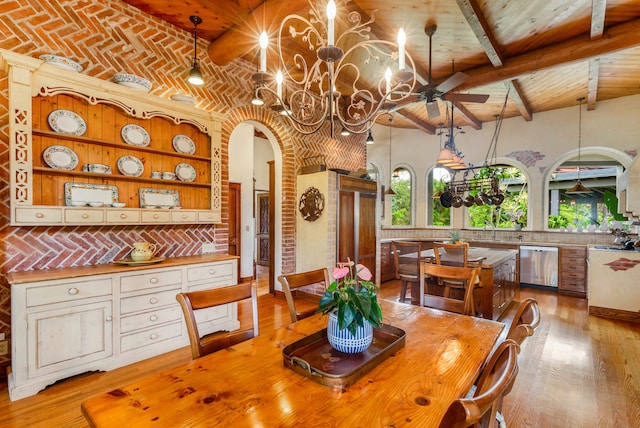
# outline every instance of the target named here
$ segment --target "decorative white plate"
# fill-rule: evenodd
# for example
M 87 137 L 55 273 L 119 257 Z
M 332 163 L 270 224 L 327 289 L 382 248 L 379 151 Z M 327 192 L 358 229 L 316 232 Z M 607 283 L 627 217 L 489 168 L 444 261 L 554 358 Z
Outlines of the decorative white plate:
M 196 100 L 194 96 L 183 94 L 172 94 L 169 99 L 179 102 L 190 105 L 194 105 Z
M 68 182 L 64 184 L 65 202 L 66 206 L 76 206 L 81 202 L 87 203 L 92 202 L 101 202 L 107 205 L 118 202 L 118 190 L 117 186 L 109 185 L 90 184 L 82 183 Z
M 113 81 L 121 85 L 137 89 L 144 90 L 145 92 L 149 92 L 152 86 L 150 81 L 141 77 L 132 74 L 120 73 L 116 73 L 113 77 Z
M 78 164 L 78 157 L 74 151 L 67 147 L 59 145 L 55 145 L 47 148 L 43 151 L 43 159 L 48 166 L 54 169 L 67 170 L 73 170 Z
M 39 56 L 39 60 L 40 59 L 49 64 L 71 71 L 78 72 L 82 72 L 83 68 L 80 64 L 70 59 L 65 57 L 52 54 L 44 54 Z
M 77 114 L 68 110 L 55 110 L 48 115 L 48 121 L 50 128 L 56 132 L 71 134 L 78 136 L 83 135 L 86 131 L 86 125 L 83 119 Z
M 179 163 L 175 169 L 175 173 L 178 179 L 182 181 L 189 182 L 193 182 L 196 178 L 197 175 L 194 167 L 187 163 Z
M 139 188 L 139 202 L 141 208 L 169 208 L 180 205 L 178 192 L 177 190 L 146 188 Z
M 191 138 L 186 135 L 182 134 L 177 134 L 179 135 L 174 136 L 172 140 L 172 144 L 176 152 L 186 154 L 194 154 L 196 149 L 195 144 Z
M 144 165 L 139 159 L 134 156 L 130 156 L 126 155 L 128 156 L 123 156 L 118 159 L 117 164 L 118 169 L 122 175 L 138 177 L 141 176 L 144 171 Z
M 138 125 L 134 124 L 129 124 L 122 127 L 121 131 L 121 135 L 125 143 L 132 145 L 142 147 L 147 147 L 150 143 L 150 137 L 147 131 L 142 127 Z

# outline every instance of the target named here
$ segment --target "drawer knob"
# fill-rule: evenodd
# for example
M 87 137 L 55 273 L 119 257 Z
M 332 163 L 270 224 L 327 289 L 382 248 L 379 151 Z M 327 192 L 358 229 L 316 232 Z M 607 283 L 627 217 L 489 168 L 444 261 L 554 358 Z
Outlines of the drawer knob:
M 40 212 L 38 212 L 35 216 L 35 217 L 40 219 L 43 218 L 44 218 L 44 214 Z
M 187 216 L 183 214 L 181 217 L 183 219 L 187 219 Z
M 149 282 L 152 284 L 154 284 L 158 283 L 158 279 L 155 277 L 151 277 L 153 278 L 150 278 Z
M 158 338 L 158 334 L 154 333 L 153 332 L 150 336 L 151 341 L 152 340 L 156 340 Z
M 110 315 L 106 317 L 106 321 L 108 322 L 111 322 L 112 320 L 112 315 L 111 317 Z
M 127 217 L 127 215 L 123 213 L 121 215 L 120 213 L 120 218 L 122 219 L 126 219 Z
M 158 303 L 158 299 L 154 297 L 155 298 L 152 298 L 149 300 L 150 304 L 154 304 Z
M 73 287 L 69 289 L 68 290 L 68 294 L 71 295 L 76 295 L 80 292 L 79 291 L 77 288 Z
M 154 322 L 158 320 L 157 314 L 156 316 L 155 314 L 150 316 L 150 321 L 153 321 Z
M 153 217 L 155 219 L 159 219 L 159 215 L 158 214 L 154 214 Z
M 84 215 L 83 213 L 81 217 L 84 219 L 87 219 L 89 217 L 88 214 L 84 213 Z
M 216 270 L 212 268 L 208 270 L 209 274 L 214 275 L 216 272 Z

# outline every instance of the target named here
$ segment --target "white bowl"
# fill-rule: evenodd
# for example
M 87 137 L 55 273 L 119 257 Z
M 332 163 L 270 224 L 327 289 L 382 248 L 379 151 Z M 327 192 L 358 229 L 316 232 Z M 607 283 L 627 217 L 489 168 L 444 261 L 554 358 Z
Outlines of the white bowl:
M 87 204 L 87 202 L 85 201 L 71 201 L 70 204 L 70 206 L 75 206 L 73 207 L 82 206 L 86 206 Z
M 83 68 L 80 64 L 70 59 L 65 57 L 52 54 L 44 54 L 39 56 L 39 60 L 40 59 L 49 64 L 71 71 L 78 72 L 82 72 Z
M 196 100 L 194 96 L 183 94 L 173 94 L 170 96 L 171 100 L 172 100 L 186 104 L 190 105 L 194 105 Z
M 101 207 L 105 204 L 102 202 L 90 202 L 88 203 L 90 207 Z
M 119 208 L 125 207 L 126 204 L 123 202 L 115 202 L 111 204 L 112 207 Z
M 149 92 L 152 86 L 151 82 L 146 79 L 132 74 L 120 73 L 116 73 L 113 77 L 113 81 L 121 85 L 133 88 L 138 89 L 144 90 L 145 92 Z

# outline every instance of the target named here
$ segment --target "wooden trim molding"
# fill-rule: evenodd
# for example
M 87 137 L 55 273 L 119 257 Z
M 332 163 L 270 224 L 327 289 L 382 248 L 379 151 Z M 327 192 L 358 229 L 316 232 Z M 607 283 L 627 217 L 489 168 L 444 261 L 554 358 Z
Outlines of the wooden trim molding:
M 640 311 L 636 312 L 607 308 L 595 306 L 589 306 L 589 315 L 597 316 L 601 317 L 608 318 L 625 321 L 634 322 L 640 323 Z

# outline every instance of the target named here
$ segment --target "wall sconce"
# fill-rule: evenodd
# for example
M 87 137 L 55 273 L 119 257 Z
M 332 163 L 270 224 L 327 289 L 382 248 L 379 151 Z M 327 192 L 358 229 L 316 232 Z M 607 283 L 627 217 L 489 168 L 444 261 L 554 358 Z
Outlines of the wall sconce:
M 192 67 L 189 73 L 188 79 L 189 83 L 199 86 L 204 84 L 204 79 L 199 67 L 199 61 L 197 57 L 197 26 L 202 23 L 202 19 L 198 16 L 190 16 L 190 20 L 194 25 L 194 55 L 192 63 Z

